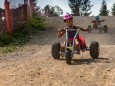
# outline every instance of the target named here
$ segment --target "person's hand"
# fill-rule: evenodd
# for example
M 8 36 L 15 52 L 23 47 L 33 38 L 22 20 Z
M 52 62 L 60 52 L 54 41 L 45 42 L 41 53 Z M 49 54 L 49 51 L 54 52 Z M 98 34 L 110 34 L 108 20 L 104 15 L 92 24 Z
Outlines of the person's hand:
M 61 29 L 58 29 L 58 32 L 61 32 Z
M 62 29 L 58 29 L 58 32 L 64 32 L 66 30 Z
M 65 29 L 58 29 L 58 35 L 57 35 L 59 39 L 64 33 L 65 31 Z
M 84 32 L 88 32 L 89 34 L 89 29 L 88 28 L 84 30 L 86 31 Z

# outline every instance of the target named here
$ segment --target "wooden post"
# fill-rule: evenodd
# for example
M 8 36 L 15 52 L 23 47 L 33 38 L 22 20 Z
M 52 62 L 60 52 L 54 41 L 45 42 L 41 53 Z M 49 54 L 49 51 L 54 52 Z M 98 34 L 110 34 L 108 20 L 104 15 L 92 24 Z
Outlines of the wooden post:
M 30 11 L 30 15 L 31 17 L 34 11 L 34 5 L 33 0 L 28 0 L 29 4 L 28 2 Z
M 28 13 L 27 4 L 24 4 L 23 6 L 23 10 L 24 20 L 27 21 L 29 17 L 28 18 Z
M 11 20 L 10 7 L 9 2 L 6 0 L 5 0 L 5 4 L 4 2 L 5 8 L 5 13 L 6 23 L 7 31 L 10 35 L 12 32 L 11 28 L 12 28 L 11 24 L 12 24 Z

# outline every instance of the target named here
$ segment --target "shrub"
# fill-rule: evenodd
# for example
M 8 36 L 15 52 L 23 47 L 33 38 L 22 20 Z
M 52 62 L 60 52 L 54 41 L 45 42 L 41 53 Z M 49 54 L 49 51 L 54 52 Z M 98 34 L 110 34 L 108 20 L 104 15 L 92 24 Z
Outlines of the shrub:
M 1 35 L 0 38 L 0 46 L 2 46 L 2 47 L 11 43 L 13 39 L 12 38 L 9 34 L 3 34 L 5 35 Z
M 36 32 L 40 30 L 44 31 L 45 30 L 45 26 L 46 26 L 44 23 L 45 20 L 39 16 L 38 16 L 35 14 L 33 14 L 33 15 L 29 20 L 28 22 L 24 22 L 20 23 L 16 29 L 15 28 L 15 32 L 14 30 L 11 35 L 7 34 L 7 33 L 4 35 L 0 36 L 0 46 L 5 47 L 9 47 L 4 49 L 6 50 L 4 51 L 14 51 L 9 49 L 16 49 L 14 47 L 15 46 L 25 44 L 27 42 L 29 42 L 30 36 L 31 34 Z M 13 46 L 13 48 L 11 47 Z
M 29 20 L 28 25 L 30 26 L 27 26 L 31 29 L 30 30 L 34 29 L 35 30 L 43 30 L 44 32 L 46 25 L 44 22 L 46 20 L 42 17 L 41 17 L 34 13 L 33 15 Z

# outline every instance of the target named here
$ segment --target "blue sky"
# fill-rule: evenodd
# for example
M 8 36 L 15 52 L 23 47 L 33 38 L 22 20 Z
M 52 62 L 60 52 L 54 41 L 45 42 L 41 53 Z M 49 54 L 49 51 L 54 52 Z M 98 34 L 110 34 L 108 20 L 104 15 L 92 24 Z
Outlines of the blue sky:
M 38 4 L 36 4 L 42 8 L 44 8 L 45 5 L 49 4 L 50 5 L 54 5 L 52 6 L 57 5 L 60 6 L 63 10 L 65 15 L 66 12 L 71 13 L 71 10 L 68 5 L 68 0 L 38 0 Z M 89 0 L 92 2 L 90 3 L 94 5 L 91 10 L 92 12 L 92 14 L 90 14 L 95 16 L 99 14 L 99 10 L 101 6 L 102 0 Z M 113 4 L 114 2 L 115 4 L 115 0 L 106 0 L 107 5 L 109 10 L 111 10 L 111 8 Z
M 38 0 L 38 4 L 36 4 L 42 8 L 45 8 L 43 7 L 47 5 L 47 4 L 51 5 L 55 6 L 53 5 L 57 5 L 60 6 L 63 10 L 65 15 L 66 12 L 71 13 L 71 10 L 68 5 L 68 0 Z M 91 16 L 92 15 L 96 15 L 95 16 L 99 14 L 99 10 L 101 6 L 102 0 L 89 0 L 92 2 L 90 3 L 94 5 L 91 10 L 92 12 Z M 109 10 L 111 10 L 111 8 L 113 4 L 114 2 L 115 4 L 115 0 L 106 0 L 107 5 Z M 0 0 L 0 7 L 4 7 L 4 0 Z
M 16 1 L 17 0 L 11 0 L 11 4 L 14 5 L 15 5 L 16 8 L 18 6 L 17 2 L 20 3 L 24 3 L 24 0 L 20 0 Z M 4 8 L 4 1 L 6 0 L 0 0 L 0 7 L 3 8 Z M 12 3 L 13 3 L 14 4 L 12 4 Z

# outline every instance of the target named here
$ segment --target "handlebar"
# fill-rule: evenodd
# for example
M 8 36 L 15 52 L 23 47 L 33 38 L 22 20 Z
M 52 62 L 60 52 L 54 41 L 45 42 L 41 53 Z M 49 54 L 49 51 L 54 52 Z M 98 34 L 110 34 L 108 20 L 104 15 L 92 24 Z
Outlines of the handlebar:
M 78 34 L 81 28 L 77 28 L 79 29 L 66 29 L 67 33 L 69 31 L 77 31 Z
M 77 28 L 79 29 L 61 29 L 61 31 L 80 31 L 81 28 Z

